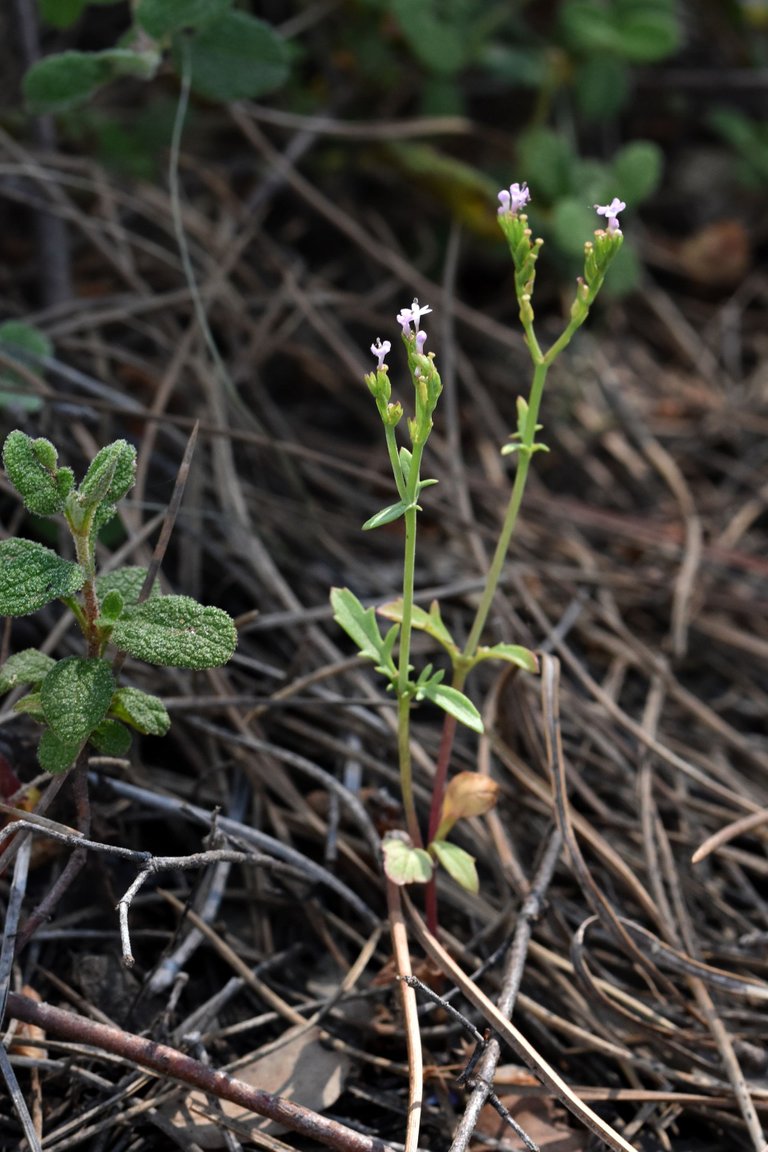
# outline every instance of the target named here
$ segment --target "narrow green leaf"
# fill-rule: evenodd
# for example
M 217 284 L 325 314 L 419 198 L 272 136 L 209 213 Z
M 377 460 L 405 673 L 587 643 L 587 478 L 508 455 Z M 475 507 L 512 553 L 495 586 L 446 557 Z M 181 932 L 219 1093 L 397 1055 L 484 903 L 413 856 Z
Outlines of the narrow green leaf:
M 408 506 L 405 502 L 401 501 L 386 507 L 367 520 L 362 526 L 362 531 L 367 531 L 395 521 L 403 516 Z
M 534 652 L 522 646 L 500 643 L 491 647 L 479 646 L 474 659 L 477 662 L 488 659 L 497 659 L 510 663 L 526 670 L 531 673 L 536 674 L 539 670 L 538 660 Z
M 56 553 L 40 544 L 23 539 L 14 538 L 0 542 L 0 615 L 19 616 L 32 613 L 57 598 L 73 595 L 82 587 L 85 579 L 85 571 L 75 563 L 61 559 Z
M 415 848 L 408 842 L 402 838 L 402 834 L 395 833 L 386 837 L 382 846 L 385 873 L 392 882 L 400 886 L 415 883 L 426 883 L 431 879 L 434 868 L 431 857 L 425 850 Z
M 424 696 L 458 721 L 477 733 L 481 735 L 484 731 L 482 717 L 474 705 L 464 694 L 449 686 L 434 683 L 425 685 L 423 692 Z
M 39 763 L 44 770 L 52 774 L 60 774 L 67 771 L 76 761 L 84 741 L 70 742 L 60 738 L 49 728 L 43 732 L 37 751 Z
M 114 627 L 110 640 L 115 646 L 133 656 L 152 664 L 199 669 L 217 667 L 227 662 L 234 652 L 238 635 L 231 617 L 221 609 L 202 605 L 187 596 L 160 596 L 148 600 L 127 611 Z
M 288 51 L 285 43 L 270 25 L 241 10 L 224 11 L 221 17 L 184 39 L 175 37 L 172 54 L 174 65 L 179 73 L 183 72 L 185 56 L 190 61 L 193 88 L 198 94 L 220 102 L 257 98 L 282 86 L 289 76 Z
M 356 645 L 362 656 L 375 662 L 387 663 L 387 643 L 381 635 L 373 608 L 366 609 L 352 592 L 345 588 L 332 588 L 330 598 L 336 623 L 343 629 Z M 390 654 L 392 645 L 388 647 Z
M 164 705 L 158 697 L 131 687 L 124 687 L 117 690 L 112 698 L 109 710 L 110 716 L 117 718 L 143 734 L 161 736 L 166 734 L 170 726 L 170 718 Z
M 59 661 L 42 682 L 40 694 L 45 720 L 58 738 L 65 744 L 82 743 L 107 714 L 115 685 L 109 662 L 101 659 L 89 659 L 73 656 Z
M 479 890 L 479 881 L 474 857 L 458 846 L 447 841 L 435 840 L 429 846 L 429 850 L 436 858 L 441 865 L 460 886 L 473 894 L 477 894 Z
M 458 652 L 458 647 L 442 619 L 439 605 L 437 600 L 432 600 L 428 613 L 416 605 L 413 606 L 411 624 L 414 629 L 425 632 L 443 646 L 449 653 L 454 654 Z M 379 606 L 376 611 L 379 616 L 401 623 L 403 606 L 402 597 Z
M 0 668 L 0 694 L 5 693 L 18 686 L 28 684 L 39 685 L 56 663 L 54 659 L 34 648 L 29 648 L 14 654 L 8 658 Z

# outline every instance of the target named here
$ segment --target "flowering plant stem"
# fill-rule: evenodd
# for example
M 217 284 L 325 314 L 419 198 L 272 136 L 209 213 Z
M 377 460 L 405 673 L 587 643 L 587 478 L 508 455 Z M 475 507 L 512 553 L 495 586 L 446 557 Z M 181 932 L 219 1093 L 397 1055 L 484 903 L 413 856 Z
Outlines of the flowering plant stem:
M 407 506 L 404 516 L 405 530 L 405 540 L 403 570 L 403 606 L 399 645 L 397 691 L 398 707 L 398 745 L 401 791 L 408 832 L 414 845 L 421 848 L 422 842 L 414 799 L 410 745 L 410 718 L 411 696 L 408 688 L 415 580 L 415 567 L 417 524 L 416 496 L 423 445 L 414 444 L 408 481 L 402 496 Z M 401 472 L 400 464 L 393 464 L 396 481 Z

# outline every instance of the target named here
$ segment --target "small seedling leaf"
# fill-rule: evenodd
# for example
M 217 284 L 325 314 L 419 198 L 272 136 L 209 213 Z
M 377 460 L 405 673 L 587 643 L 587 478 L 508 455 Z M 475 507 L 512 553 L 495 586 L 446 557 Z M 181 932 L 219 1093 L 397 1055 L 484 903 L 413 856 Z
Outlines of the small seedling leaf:
M 482 734 L 484 730 L 481 715 L 473 703 L 461 691 L 434 681 L 424 686 L 422 690 L 423 696 L 452 716 L 458 721 L 477 733 Z
M 44 770 L 52 774 L 60 774 L 67 771 L 74 763 L 79 753 L 84 741 L 69 742 L 58 737 L 49 727 L 43 732 L 37 751 L 39 763 Z
M 353 641 L 362 656 L 375 662 L 386 664 L 391 661 L 392 642 L 388 645 L 381 634 L 373 608 L 366 609 L 348 588 L 332 588 L 330 597 L 335 620 Z
M 434 866 L 431 857 L 425 850 L 416 848 L 396 833 L 385 838 L 382 847 L 385 873 L 392 882 L 400 886 L 415 883 L 427 883 L 432 877 Z
M 117 690 L 113 695 L 109 710 L 110 715 L 122 721 L 143 734 L 161 736 L 165 735 L 170 727 L 170 718 L 164 705 L 158 697 L 131 687 L 125 687 Z
M 196 669 L 206 669 L 222 665 L 230 659 L 236 647 L 237 635 L 234 623 L 229 615 L 219 608 L 202 605 L 186 596 L 160 596 L 148 600 L 127 611 L 115 626 L 111 636 L 111 642 L 120 649 L 151 664 Z
M 128 728 L 116 719 L 105 718 L 90 735 L 90 742 L 102 755 L 114 757 L 124 757 L 131 747 L 132 735 Z
M 58 738 L 66 744 L 81 744 L 106 716 L 115 688 L 114 678 L 109 663 L 101 659 L 93 659 L 71 656 L 58 661 L 42 683 L 40 693 L 45 720 Z
M 36 611 L 57 598 L 72 595 L 81 588 L 85 580 L 85 572 L 78 564 L 61 559 L 55 552 L 36 542 L 17 538 L 0 541 L 0 614 L 10 616 L 26 615 Z
M 114 504 L 125 496 L 135 482 L 136 462 L 136 449 L 124 440 L 119 440 L 102 448 L 93 459 L 78 490 L 78 500 L 84 506 L 91 507 L 102 502 Z
M 136 13 L 136 20 L 149 35 L 158 40 L 184 28 L 201 28 L 217 18 L 231 6 L 231 0 L 140 0 Z
M 441 840 L 434 840 L 429 847 L 431 852 L 440 864 L 461 887 L 475 895 L 479 890 L 479 882 L 476 869 L 475 858 L 463 849 L 447 841 Z
M 119 590 L 113 589 L 104 597 L 101 603 L 101 609 L 98 621 L 99 627 L 112 627 L 122 614 L 124 609 L 124 600 Z
M 39 685 L 56 663 L 54 659 L 34 648 L 29 648 L 12 655 L 4 663 L 0 669 L 0 694 L 5 693 L 20 685 Z
M 474 658 L 475 662 L 490 659 L 500 660 L 514 665 L 534 674 L 539 672 L 539 663 L 536 654 L 530 650 L 522 646 L 500 643 L 489 647 L 483 646 L 479 647 Z
M 21 496 L 26 507 L 34 514 L 47 517 L 62 512 L 64 502 L 56 482 L 56 450 L 50 442 L 41 438 L 34 440 L 18 429 L 7 435 L 3 450 L 3 464 L 10 480 Z
M 199 29 L 187 39 L 175 37 L 172 54 L 175 68 L 182 73 L 186 57 L 191 68 L 192 87 L 198 94 L 220 102 L 256 98 L 283 86 L 289 75 L 288 54 L 286 44 L 270 25 L 242 11 L 226 11 L 216 20 Z

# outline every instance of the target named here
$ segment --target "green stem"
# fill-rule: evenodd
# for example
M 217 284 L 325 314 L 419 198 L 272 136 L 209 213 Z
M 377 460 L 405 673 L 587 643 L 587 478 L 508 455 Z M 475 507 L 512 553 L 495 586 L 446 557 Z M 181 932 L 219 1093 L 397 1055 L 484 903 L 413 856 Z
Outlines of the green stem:
M 400 499 L 405 501 L 406 497 L 406 490 L 404 482 L 395 432 L 393 426 L 385 426 L 385 432 L 387 448 L 395 482 Z
M 403 573 L 402 615 L 399 642 L 398 678 L 396 688 L 398 703 L 398 745 L 401 791 L 406 818 L 408 832 L 415 846 L 421 848 L 422 842 L 414 800 L 410 746 L 410 712 L 411 696 L 409 690 L 410 652 L 412 629 L 412 615 L 414 599 L 417 522 L 417 510 L 415 496 L 418 486 L 423 445 L 414 445 L 404 498 L 408 505 L 404 515 L 405 527 L 405 539 Z
M 86 573 L 86 577 L 82 590 L 85 611 L 84 632 L 87 645 L 87 654 L 89 658 L 97 658 L 100 654 L 100 642 L 95 622 L 99 613 L 99 606 L 95 583 L 95 559 L 92 541 L 89 532 L 72 531 L 75 545 L 77 560 Z

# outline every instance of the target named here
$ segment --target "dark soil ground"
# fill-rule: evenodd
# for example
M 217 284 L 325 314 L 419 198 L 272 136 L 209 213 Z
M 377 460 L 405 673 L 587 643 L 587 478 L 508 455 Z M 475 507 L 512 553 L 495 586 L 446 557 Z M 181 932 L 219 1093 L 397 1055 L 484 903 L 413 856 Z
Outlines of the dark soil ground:
M 162 577 L 166 587 L 224 607 L 238 619 L 239 650 L 227 668 L 198 674 L 126 664 L 126 681 L 162 695 L 174 720 L 167 739 L 140 741 L 127 762 L 92 760 L 92 838 L 169 857 L 227 844 L 260 854 L 249 864 L 217 862 L 149 877 L 129 909 L 134 968 L 123 966 L 116 905 L 136 876 L 136 864 L 96 852 L 16 961 L 13 988 L 180 1049 L 394 1146 L 403 1144 L 408 1103 L 407 1060 L 376 837 L 400 821 L 393 705 L 330 618 L 329 588 L 343 584 L 372 604 L 398 595 L 402 536 L 397 524 L 363 536 L 359 525 L 392 497 L 382 430 L 363 379 L 375 337 L 391 339 L 394 391 L 408 401 L 394 315 L 415 296 L 433 308 L 427 331 L 445 384 L 427 467 L 441 482 L 424 494 L 417 573 L 419 604 L 437 597 L 454 633 L 465 635 L 508 497 L 513 458 L 499 456 L 529 378 L 507 256 L 488 204 L 488 235 L 460 228 L 433 188 L 410 186 L 386 160 L 386 146 L 415 131 L 403 93 L 377 112 L 381 136 L 344 131 L 357 112 L 350 99 L 323 124 L 254 106 L 194 108 L 180 157 L 181 215 L 198 299 L 190 295 L 165 178 L 132 178 L 98 161 L 91 140 L 43 153 L 18 126 L 0 133 L 0 312 L 38 325 L 55 345 L 36 412 L 5 406 L 0 425 L 50 437 L 78 473 L 98 445 L 125 436 L 139 448 L 139 481 L 102 556 L 147 564 L 194 420 L 200 436 Z M 443 943 L 492 1000 L 519 977 L 513 1020 L 535 1048 L 638 1151 L 715 1152 L 757 1148 L 768 1119 L 768 860 L 761 816 L 693 863 L 692 854 L 711 837 L 768 806 L 768 404 L 765 192 L 715 178 L 729 161 L 695 126 L 706 78 L 719 61 L 710 53 L 638 83 L 641 99 L 621 130 L 629 140 L 660 124 L 668 169 L 661 195 L 624 226 L 644 264 L 636 292 L 601 304 L 552 373 L 542 415 L 549 455 L 539 454 L 487 638 L 526 644 L 558 662 L 559 689 L 488 664 L 469 687 L 486 720 L 485 737 L 460 736 L 453 767 L 489 773 L 501 787 L 498 808 L 456 836 L 478 858 L 480 896 L 440 884 Z M 129 1062 L 62 1039 L 38 1037 L 9 1057 L 48 1152 L 315 1146 L 305 1135 L 255 1129 L 242 1114 Z M 456 1082 L 474 1047 L 456 1019 L 419 992 L 426 1079 L 421 1148 L 446 1149 L 472 1092 Z M 601 1147 L 504 1047 L 494 1092 L 545 1152 Z M 500 97 L 477 99 L 477 118 L 418 127 L 424 139 L 490 170 L 512 161 L 515 139 Z M 573 280 L 545 246 L 536 313 L 543 342 L 559 334 Z M 76 651 L 77 637 L 54 610 L 14 622 L 3 638 L 8 651 L 46 642 L 59 656 Z M 50 305 L 52 256 L 35 241 L 45 206 L 64 222 L 72 293 Z M 21 922 L 51 890 L 71 848 L 36 837 Z M 440 718 L 424 707 L 413 714 L 418 804 L 426 814 Z M 1 750 L 24 782 L 38 776 L 29 725 L 4 713 Z M 481 1113 L 470 1148 L 525 1146 L 489 1105 Z M 557 800 L 545 738 L 559 711 L 568 795 Z M 3 531 L 46 539 L 2 484 Z M 415 975 L 443 997 L 452 987 L 410 937 Z M 0 1103 L 0 1147 L 26 1148 L 9 1098 Z M 534 881 L 561 828 L 568 836 L 548 885 Z M 247 837 L 255 828 L 294 852 L 291 868 Z M 76 820 L 67 785 L 47 815 L 66 825 Z M 459 995 L 450 1000 L 482 1031 L 489 1023 Z M 134 90 L 104 96 L 123 114 Z M 521 914 L 534 884 L 536 917 Z

